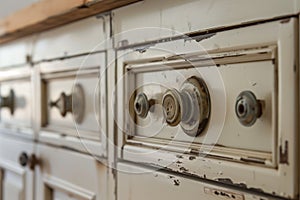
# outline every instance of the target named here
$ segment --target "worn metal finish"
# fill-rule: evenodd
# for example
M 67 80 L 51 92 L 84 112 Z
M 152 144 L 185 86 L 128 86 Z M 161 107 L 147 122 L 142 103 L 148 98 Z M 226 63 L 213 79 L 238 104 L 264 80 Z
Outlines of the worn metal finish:
M 254 94 L 250 91 L 242 91 L 237 98 L 235 107 L 235 111 L 238 118 L 242 125 L 243 124 L 245 126 L 252 126 L 256 121 L 262 114 L 262 102 L 261 100 L 257 100 Z

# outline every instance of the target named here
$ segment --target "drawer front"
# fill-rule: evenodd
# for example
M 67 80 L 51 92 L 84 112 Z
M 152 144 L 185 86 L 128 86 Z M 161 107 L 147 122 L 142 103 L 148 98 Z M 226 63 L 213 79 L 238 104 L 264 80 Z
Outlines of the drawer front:
M 37 156 L 43 164 L 36 168 L 36 199 L 42 200 L 47 199 L 56 200 L 60 199 L 73 200 L 106 200 L 106 167 L 99 162 L 93 157 L 88 155 L 82 154 L 59 148 L 56 148 L 43 145 L 37 145 Z
M 0 46 L 0 68 L 3 68 L 15 66 L 25 65 L 30 57 L 32 53 L 33 45 L 35 36 L 29 36 L 31 37 L 27 37 L 20 39 L 16 40 L 12 42 L 7 43 Z
M 67 134 L 84 138 L 100 139 L 99 122 L 96 120 L 99 119 L 99 107 L 100 103 L 99 94 L 100 93 L 98 84 L 99 76 L 99 70 L 95 69 L 90 72 L 78 76 L 74 73 L 70 75 L 62 73 L 61 76 L 54 76 L 48 79 L 43 79 L 43 84 L 42 88 L 43 92 L 43 106 L 47 115 L 44 116 L 43 123 L 43 127 L 58 133 Z M 62 99 L 62 94 L 66 96 Z M 66 104 L 64 109 L 62 104 Z M 71 110 L 67 110 L 68 105 Z
M 34 175 L 33 171 L 26 166 L 22 167 L 19 163 L 19 159 L 22 154 L 31 155 L 34 153 L 34 144 L 31 142 L 26 142 L 13 138 L 8 138 L 4 136 L 0 136 L 0 187 L 1 185 L 0 193 L 3 200 L 31 200 L 35 198 L 33 198 L 34 184 Z
M 89 18 L 78 21 L 71 24 L 48 31 L 41 33 L 38 37 L 35 47 L 35 53 L 33 56 L 33 60 L 36 61 L 54 59 L 76 55 L 81 54 L 85 54 L 96 51 L 103 50 L 107 43 L 103 42 L 108 38 L 110 28 L 108 21 L 110 16 L 96 17 L 94 16 Z
M 113 11 L 114 21 L 115 44 L 119 46 L 123 44 L 129 45 L 151 41 L 159 40 L 163 37 L 167 40 L 171 37 L 197 31 L 204 32 L 210 29 L 214 29 L 218 27 L 223 27 L 225 28 L 254 21 L 256 22 L 260 20 L 271 19 L 278 16 L 282 16 L 294 13 L 297 4 L 295 0 L 288 3 L 277 0 L 264 1 L 263 4 L 258 0 L 247 2 L 243 2 L 236 0 L 229 2 L 220 0 L 216 1 L 209 0 L 205 1 L 193 1 L 187 2 L 167 0 L 163 2 L 156 0 L 153 1 L 144 1 L 128 6 Z M 232 11 L 224 16 L 223 10 L 229 10 Z M 257 11 L 254 13 L 248 13 L 249 8 Z M 268 9 L 269 5 L 272 5 L 273 9 Z M 180 18 L 177 17 L 180 12 Z M 121 41 L 127 41 L 125 43 Z
M 2 126 L 10 128 L 23 128 L 27 129 L 32 127 L 32 105 L 33 99 L 32 84 L 29 77 L 22 79 L 18 79 L 14 80 L 4 81 L 0 83 L 0 88 L 2 100 L 3 104 L 1 110 L 1 122 Z
M 174 41 L 145 45 L 141 47 L 134 47 L 119 51 L 117 92 L 118 113 L 124 113 L 115 117 L 119 130 L 119 156 L 123 159 L 168 169 L 178 173 L 189 174 L 216 180 L 231 179 L 233 183 L 244 183 L 249 187 L 260 188 L 267 193 L 273 193 L 285 197 L 295 197 L 298 192 L 297 184 L 295 179 L 298 175 L 298 163 L 293 158 L 297 155 L 298 137 L 298 97 L 298 80 L 297 45 L 298 22 L 295 18 L 291 18 L 284 22 L 278 21 L 219 32 L 212 35 L 201 35 L 194 38 L 173 39 Z M 262 29 L 268 34 L 260 34 Z M 236 174 L 235 170 L 244 171 Z M 268 184 L 276 179 L 276 183 Z M 264 177 L 258 181 L 257 177 Z
M 242 191 L 227 188 L 224 186 L 222 187 L 209 184 L 198 181 L 185 178 L 172 174 L 164 173 L 156 171 L 152 171 L 148 169 L 124 164 L 119 164 L 118 181 L 118 200 L 141 200 L 139 199 L 147 200 L 158 199 L 156 200 L 168 199 L 179 200 L 188 198 L 191 200 L 207 199 L 208 200 L 220 200 L 231 199 L 242 200 L 259 199 L 266 200 L 270 198 L 260 195 L 253 194 Z M 146 194 L 152 194 L 150 195 L 144 195 Z

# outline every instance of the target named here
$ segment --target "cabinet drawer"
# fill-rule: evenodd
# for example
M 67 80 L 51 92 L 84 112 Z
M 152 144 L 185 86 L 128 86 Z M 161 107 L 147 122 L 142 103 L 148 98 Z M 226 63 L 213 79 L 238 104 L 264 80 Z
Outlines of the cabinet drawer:
M 114 21 L 115 44 L 118 45 L 122 44 L 131 45 L 159 40 L 167 40 L 171 37 L 186 34 L 198 32 L 207 32 L 207 30 L 213 30 L 219 27 L 228 28 L 238 25 L 244 25 L 247 23 L 262 21 L 264 20 L 295 13 L 295 9 L 296 1 L 292 1 L 288 3 L 277 0 L 262 1 L 256 0 L 249 2 L 243 2 L 236 0 L 229 3 L 221 0 L 214 1 L 210 0 L 202 1 L 193 1 L 187 2 L 167 0 L 163 2 L 156 0 L 153 1 L 144 1 L 120 8 L 113 11 Z M 248 13 L 249 8 L 257 11 L 254 13 Z M 224 15 L 223 10 L 230 10 L 231 12 Z M 267 9 L 271 4 L 274 9 Z M 177 17 L 180 12 L 180 18 Z M 121 41 L 127 41 L 125 43 Z
M 185 178 L 172 174 L 165 173 L 157 171 L 153 171 L 150 169 L 119 163 L 118 168 L 118 199 L 123 200 L 150 200 L 155 199 L 159 200 L 168 199 L 179 200 L 187 198 L 187 194 L 190 200 L 197 200 L 201 199 L 214 200 L 223 200 L 227 199 L 238 200 L 254 200 L 256 199 L 267 200 L 268 198 L 261 195 L 250 193 L 236 189 L 228 188 L 224 186 L 218 186 L 186 178 Z M 144 195 L 146 194 L 152 194 L 150 195 Z
M 24 167 L 20 165 L 20 157 L 23 155 L 29 156 L 34 154 L 34 143 L 30 142 L 22 141 L 17 138 L 7 137 L 1 134 L 0 139 L 0 187 L 1 185 L 0 193 L 3 200 L 31 200 L 35 198 L 33 193 L 34 189 L 34 173 L 28 166 L 24 166 Z
M 99 156 L 104 156 L 106 153 L 106 144 L 105 140 L 106 134 L 106 84 L 105 57 L 105 53 L 91 54 L 93 55 L 74 57 L 74 58 L 42 63 L 36 66 L 38 76 L 40 81 L 38 86 L 40 105 L 38 112 L 40 117 L 39 120 L 41 125 L 39 133 L 39 140 L 45 142 L 61 146 L 66 146 L 80 151 L 92 153 Z
M 44 200 L 53 199 L 76 200 L 105 200 L 106 198 L 107 185 L 106 180 L 106 167 L 99 162 L 94 157 L 87 155 L 59 148 L 56 148 L 39 144 L 37 147 L 37 158 L 43 163 L 36 168 L 36 199 Z
M 44 114 L 47 113 L 44 117 L 42 126 L 48 130 L 52 130 L 63 134 L 67 134 L 84 138 L 100 139 L 99 127 L 97 119 L 99 118 L 99 87 L 98 83 L 99 75 L 99 69 L 89 69 L 77 76 L 76 72 L 68 73 L 62 73 L 58 75 L 44 76 L 42 83 L 43 100 Z
M 34 48 L 35 49 L 33 57 L 33 61 L 49 60 L 83 54 L 89 54 L 87 53 L 103 50 L 106 44 L 105 41 L 109 35 L 110 29 L 108 21 L 110 16 L 106 15 L 98 18 L 95 16 L 91 17 L 60 27 L 41 33 L 38 37 L 36 44 Z
M 133 47 L 118 52 L 120 56 L 118 62 L 118 93 L 117 97 L 118 107 L 123 114 L 116 117 L 121 137 L 118 144 L 122 146 L 118 156 L 127 160 L 169 169 L 177 173 L 189 174 L 216 180 L 227 178 L 231 179 L 235 183 L 245 183 L 249 187 L 261 188 L 264 192 L 286 197 L 296 195 L 298 190 L 294 176 L 298 176 L 298 163 L 293 158 L 297 155 L 298 122 L 298 84 L 297 41 L 298 21 L 293 17 L 284 22 L 278 21 L 235 29 L 218 32 L 212 35 L 200 35 L 193 38 L 176 38 L 172 41 Z M 259 180 L 253 177 L 253 173 L 264 178 Z M 260 30 L 264 30 L 268 34 L 261 34 Z M 238 174 L 233 172 L 240 169 Z M 285 176 L 286 172 L 292 176 Z
M 32 112 L 33 114 L 32 105 L 34 100 L 33 95 L 33 90 L 32 92 L 33 87 L 29 70 L 24 70 L 20 69 L 13 72 L 14 73 L 6 72 L 9 76 L 8 75 L 5 79 L 1 79 L 0 83 L 1 107 L 0 113 L 1 115 L 1 127 L 9 129 L 15 132 L 22 133 L 33 134 L 32 129 Z M 22 74 L 22 76 L 13 76 L 17 74 Z

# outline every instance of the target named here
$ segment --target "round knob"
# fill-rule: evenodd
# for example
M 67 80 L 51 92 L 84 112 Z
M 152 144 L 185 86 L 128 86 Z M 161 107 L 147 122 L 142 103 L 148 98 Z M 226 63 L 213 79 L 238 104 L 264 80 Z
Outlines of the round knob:
M 171 89 L 173 90 L 169 90 L 163 95 L 162 104 L 164 113 L 166 120 L 167 123 L 171 126 L 176 126 L 180 123 L 181 119 L 181 113 L 182 101 L 181 94 L 175 89 Z
M 68 112 L 73 113 L 74 118 L 76 122 L 80 124 L 83 120 L 85 103 L 84 102 L 84 94 L 82 86 L 78 84 L 76 84 L 72 93 L 73 94 L 67 95 L 63 92 L 61 94 L 59 98 L 55 101 L 51 101 L 49 105 L 50 105 L 51 108 L 54 107 L 58 108 L 59 112 L 60 112 L 61 116 L 65 117 Z
M 180 125 L 183 131 L 190 136 L 198 136 L 205 128 L 209 120 L 210 112 L 210 98 L 208 90 L 206 85 L 204 81 L 200 78 L 194 76 L 187 79 L 183 84 L 179 91 L 175 89 L 167 90 L 163 96 L 162 103 L 167 124 L 171 126 L 177 126 L 180 122 Z
M 147 115 L 149 110 L 149 102 L 147 96 L 143 93 L 139 93 L 136 97 L 134 103 L 134 108 L 135 112 L 138 116 L 142 118 L 146 118 Z
M 182 119 L 180 125 L 184 132 L 188 135 L 193 137 L 197 136 L 203 132 L 208 124 L 210 115 L 211 109 L 210 97 L 208 89 L 203 79 L 194 76 L 187 79 L 183 84 L 180 90 L 183 98 L 182 97 L 183 106 Z
M 0 108 L 2 108 L 6 107 L 10 109 L 11 116 L 12 115 L 14 114 L 15 106 L 15 98 L 14 91 L 12 90 L 10 90 L 9 95 L 6 97 L 4 97 L 0 96 Z
M 19 157 L 19 164 L 23 167 L 25 167 L 27 165 L 28 159 L 28 155 L 24 152 L 23 151 Z
M 248 127 L 253 125 L 256 121 L 262 114 L 262 106 L 261 101 L 256 99 L 256 96 L 250 91 L 243 91 L 238 95 L 235 106 L 235 111 L 238 118 L 241 124 Z
M 39 158 L 38 160 L 35 154 L 31 154 L 29 157 L 26 152 L 22 152 L 20 156 L 19 157 L 19 162 L 22 167 L 26 167 L 27 166 L 32 170 L 34 170 L 36 165 L 39 165 L 40 163 Z

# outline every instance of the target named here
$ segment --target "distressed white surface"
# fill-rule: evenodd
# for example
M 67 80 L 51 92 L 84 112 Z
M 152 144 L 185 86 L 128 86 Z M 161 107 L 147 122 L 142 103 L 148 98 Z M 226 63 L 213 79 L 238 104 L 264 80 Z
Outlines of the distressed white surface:
M 246 200 L 267 199 L 265 197 L 227 188 L 205 183 L 198 181 L 186 178 L 172 174 L 165 173 L 157 171 L 152 171 L 148 169 L 127 164 L 119 163 L 118 166 L 119 171 L 118 174 L 118 200 L 142 200 L 165 199 L 180 200 L 184 199 L 195 200 L 203 199 L 207 200 L 228 199 L 234 200 L 235 199 Z M 221 192 L 226 193 L 225 197 L 219 194 Z M 211 193 L 210 194 L 210 190 L 217 191 L 217 195 L 215 192 Z
M 195 31 L 201 31 L 214 28 L 240 24 L 251 21 L 263 20 L 285 15 L 295 14 L 299 12 L 298 0 L 289 0 L 285 1 L 277 0 L 254 0 L 250 1 L 244 0 L 190 0 L 186 1 L 174 0 L 158 1 L 160 0 L 148 0 L 118 9 L 113 11 L 114 17 L 114 30 L 116 42 L 116 46 L 121 40 L 128 40 L 129 44 L 144 42 L 161 38 L 173 36 Z M 143 31 L 144 28 L 150 28 L 149 27 L 158 29 L 156 30 L 151 29 Z M 139 30 L 130 31 L 133 29 L 141 29 Z
M 43 161 L 43 165 L 37 168 L 36 169 L 36 198 L 40 200 L 45 200 L 52 193 L 56 198 L 59 194 L 63 193 L 75 199 L 88 200 L 106 200 L 106 168 L 92 156 L 82 154 L 70 151 L 39 144 L 37 147 L 37 157 Z
M 231 162 L 223 162 L 217 157 L 214 159 L 199 157 L 192 163 L 188 164 L 188 157 L 182 161 L 185 168 L 190 174 L 209 177 L 210 179 L 223 178 L 230 178 L 235 183 L 245 183 L 248 187 L 259 188 L 269 193 L 274 192 L 280 196 L 291 197 L 297 195 L 298 187 L 298 163 L 294 158 L 297 154 L 297 142 L 298 134 L 296 113 L 298 88 L 297 82 L 298 72 L 294 70 L 297 66 L 295 50 L 295 43 L 297 36 L 294 31 L 299 29 L 297 19 L 291 19 L 284 22 L 274 22 L 217 33 L 213 37 L 203 40 L 199 44 L 200 47 L 198 51 L 203 52 L 203 50 L 212 51 L 220 51 L 224 49 L 228 51 L 239 48 L 269 44 L 277 45 L 278 81 L 278 99 L 272 99 L 277 101 L 278 119 L 272 118 L 272 123 L 277 129 L 278 135 L 274 137 L 274 142 L 270 147 L 270 144 L 260 143 L 264 134 L 266 134 L 265 142 L 269 133 L 259 134 L 251 139 L 249 138 L 248 142 L 260 149 L 267 148 L 273 149 L 272 159 L 278 167 L 275 169 L 270 169 L 253 165 L 246 162 L 242 164 Z M 122 158 L 137 162 L 165 166 L 176 172 L 187 172 L 181 170 L 176 164 L 176 156 L 179 149 L 175 147 L 167 151 L 164 145 L 156 145 L 157 143 L 163 144 L 163 141 L 152 141 L 144 142 L 142 139 L 137 142 L 137 146 L 125 145 L 124 151 L 119 152 Z M 170 41 L 171 48 L 166 51 L 158 51 L 154 53 L 150 50 L 140 53 L 131 49 L 117 52 L 120 58 L 118 61 L 118 80 L 122 80 L 124 64 L 143 59 L 150 60 L 157 57 L 162 58 L 178 54 L 192 51 L 196 52 L 196 48 L 188 49 L 188 42 L 182 42 L 182 46 L 187 48 L 180 48 L 178 44 L 175 49 Z M 253 70 L 253 77 L 260 81 L 266 81 L 263 73 L 268 74 L 269 80 L 262 90 L 269 87 L 269 91 L 263 91 L 267 96 L 274 92 L 271 72 L 274 73 L 274 69 L 271 64 L 256 65 L 252 62 Z M 233 85 L 229 84 L 226 90 L 233 90 L 243 85 L 237 85 L 240 80 L 242 83 L 248 79 L 243 75 L 228 78 L 228 84 L 230 81 Z M 288 164 L 279 162 L 280 145 L 284 150 L 286 140 L 288 143 Z M 124 108 L 124 102 L 120 97 L 127 91 L 120 88 L 118 91 L 118 108 Z M 240 141 L 233 137 L 228 137 L 224 134 L 221 138 L 239 145 Z M 122 124 L 122 118 L 125 114 L 116 118 L 120 129 L 125 128 L 127 124 Z M 123 139 L 127 137 L 120 130 L 119 135 L 119 146 L 124 145 Z M 154 45 L 150 48 L 159 49 L 168 47 L 168 43 Z M 269 66 L 262 71 L 257 74 L 254 69 L 259 66 Z M 223 149 L 221 153 L 237 153 L 238 158 L 241 152 L 232 149 L 228 152 Z M 233 73 L 242 73 L 239 69 Z M 230 120 L 234 120 L 235 116 L 230 116 Z M 227 109 L 232 109 L 229 104 Z M 227 113 L 232 115 L 232 110 Z M 246 70 L 246 65 L 240 64 L 244 66 Z M 250 158 L 253 155 L 248 154 Z M 198 150 L 192 148 L 193 151 Z
M 3 174 L 2 184 L 3 188 L 2 187 L 3 195 L 4 200 L 32 200 L 34 195 L 33 193 L 34 185 L 34 174 L 28 167 L 24 168 L 20 166 L 19 162 L 19 156 L 24 152 L 30 155 L 34 152 L 34 144 L 31 142 L 22 141 L 16 138 L 9 138 L 1 134 L 0 137 L 0 168 Z
M 38 34 L 37 40 L 34 46 L 33 60 L 36 61 L 51 59 L 75 55 L 78 54 L 88 53 L 106 48 L 106 43 L 104 42 L 107 38 L 109 34 L 108 17 L 101 18 L 97 18 L 94 16 L 89 18 L 60 27 Z

